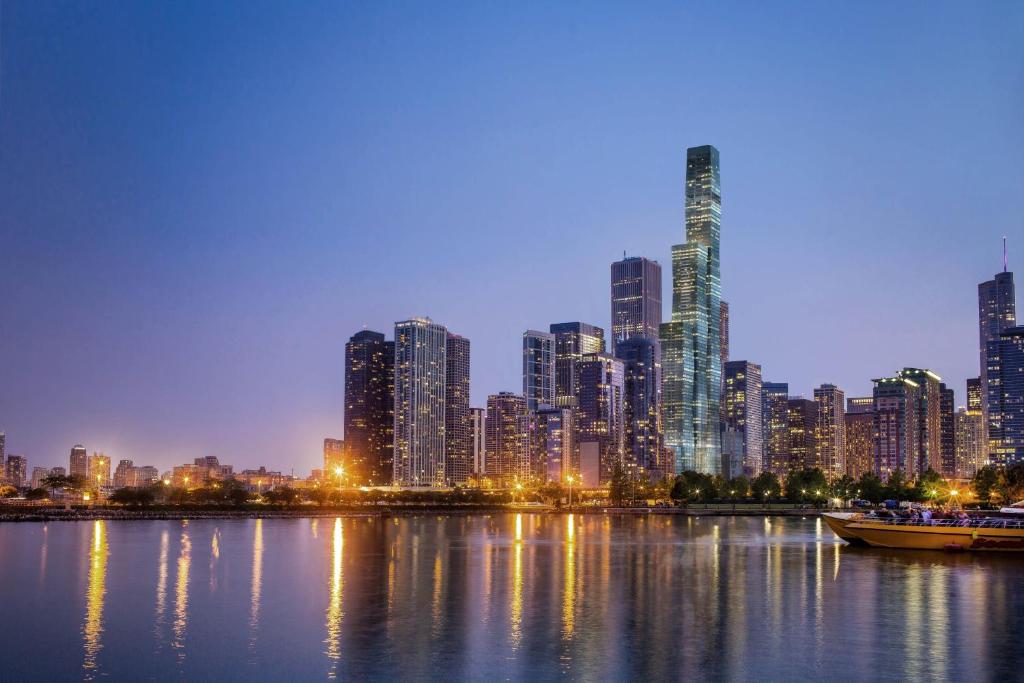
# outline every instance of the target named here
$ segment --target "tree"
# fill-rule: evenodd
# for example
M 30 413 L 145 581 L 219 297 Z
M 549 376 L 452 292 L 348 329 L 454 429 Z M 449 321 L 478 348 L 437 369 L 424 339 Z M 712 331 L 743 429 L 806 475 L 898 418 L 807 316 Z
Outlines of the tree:
M 42 500 L 48 497 L 46 488 L 34 488 L 27 491 L 25 496 L 27 500 Z
M 998 470 L 993 465 L 988 465 L 978 469 L 972 480 L 972 486 L 974 494 L 978 501 L 984 504 L 991 504 L 993 495 L 996 491 L 1000 478 Z
M 726 487 L 728 489 L 730 498 L 745 498 L 749 494 L 750 488 L 750 484 L 748 480 L 745 476 L 741 475 L 730 479 Z
M 677 503 L 677 504 L 688 499 L 687 483 L 681 474 L 675 478 L 669 493 L 669 498 Z
M 126 505 L 137 506 L 149 506 L 155 499 L 155 493 L 150 487 L 144 488 L 135 488 L 123 487 L 114 491 L 109 498 L 110 502 Z
M 932 468 L 928 468 L 919 478 L 912 492 L 913 499 L 919 501 L 930 500 L 934 500 L 940 491 L 946 490 L 947 486 L 945 481 L 939 473 L 935 472 Z
M 777 476 L 773 472 L 763 471 L 754 479 L 751 485 L 752 495 L 759 500 L 764 500 L 780 493 L 781 485 Z
M 18 491 L 15 487 L 8 485 L 0 485 L 0 498 L 11 498 L 17 496 Z
M 848 500 L 854 497 L 854 492 L 857 488 L 857 482 L 849 474 L 844 474 L 832 483 L 831 492 L 833 496 L 844 501 Z
M 264 499 L 271 503 L 282 505 L 292 505 L 298 498 L 298 492 L 294 489 L 288 486 L 280 486 L 263 494 Z
M 910 489 L 906 475 L 898 469 L 891 473 L 890 477 L 884 488 L 884 492 L 887 499 L 894 499 L 898 501 L 905 500 L 909 500 L 911 496 Z
M 885 497 L 884 486 L 878 476 L 871 472 L 865 472 L 857 482 L 855 494 L 860 498 L 875 504 L 881 503 Z
M 827 479 L 822 471 L 817 468 L 805 468 L 801 470 L 793 470 L 788 473 L 785 482 L 785 489 L 786 497 L 792 502 L 804 502 L 811 500 L 818 502 L 822 500 L 828 491 Z
M 1024 497 L 1024 464 L 1015 464 L 1008 467 L 1003 471 L 1001 479 L 1001 493 L 1004 502 L 1008 504 L 1012 503 Z
M 629 483 L 624 470 L 620 463 L 615 463 L 612 473 L 609 489 L 609 496 L 612 506 L 621 506 L 628 494 Z

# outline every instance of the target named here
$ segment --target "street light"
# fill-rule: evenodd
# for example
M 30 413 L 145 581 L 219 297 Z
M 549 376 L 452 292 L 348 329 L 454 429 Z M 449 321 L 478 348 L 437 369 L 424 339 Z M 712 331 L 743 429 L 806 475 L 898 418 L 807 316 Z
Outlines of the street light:
M 567 476 L 567 482 L 569 486 L 569 507 L 571 510 L 572 504 L 572 489 L 573 477 L 571 474 Z

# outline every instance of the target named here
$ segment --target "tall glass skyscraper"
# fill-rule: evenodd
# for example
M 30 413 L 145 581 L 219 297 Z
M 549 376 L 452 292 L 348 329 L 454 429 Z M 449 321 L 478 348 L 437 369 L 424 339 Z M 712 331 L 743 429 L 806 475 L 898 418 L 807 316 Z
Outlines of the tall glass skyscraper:
M 414 318 L 395 324 L 394 419 L 394 484 L 401 486 L 443 486 L 445 482 L 445 434 L 447 329 L 443 326 L 435 323 L 428 318 Z
M 344 431 L 345 440 L 344 463 L 347 470 L 346 476 L 352 483 L 381 485 L 390 483 L 393 475 L 393 421 L 394 397 L 393 393 L 394 343 L 386 341 L 384 334 L 368 330 L 362 330 L 351 337 L 345 347 L 345 398 Z
M 1024 327 L 1012 327 L 1004 330 L 993 340 L 987 343 L 988 413 L 988 445 L 989 463 L 1005 466 L 1024 463 Z
M 721 204 L 719 153 L 714 147 L 708 145 L 688 149 L 685 196 L 686 244 L 673 246 L 673 296 L 671 321 L 661 326 L 665 439 L 674 456 L 676 472 L 691 470 L 715 474 L 720 471 L 721 459 L 720 426 L 720 403 L 722 383 L 721 332 L 720 232 Z
M 584 354 L 603 353 L 605 349 L 604 330 L 600 327 L 580 322 L 550 324 L 550 332 L 555 338 L 555 363 L 556 381 L 555 386 L 556 404 L 561 407 L 570 407 L 578 405 L 578 381 L 579 365 Z
M 617 356 L 617 347 L 620 342 L 636 337 L 657 340 L 662 319 L 662 301 L 661 268 L 659 262 L 641 257 L 629 257 L 611 264 L 611 290 L 612 354 Z
M 1004 254 L 1004 271 L 995 275 L 993 279 L 979 284 L 978 289 L 979 321 L 980 381 L 984 436 L 981 447 L 988 453 L 989 438 L 987 434 L 990 423 L 988 399 L 990 394 L 987 369 L 989 363 L 988 346 L 990 342 L 997 341 L 1004 330 L 1016 326 L 1015 303 L 1015 291 L 1012 272 L 1006 271 Z
M 744 360 L 738 360 L 725 363 L 725 390 L 722 400 L 725 430 L 738 436 L 734 441 L 736 446 L 726 459 L 730 465 L 728 474 L 731 478 L 745 473 L 749 477 L 757 476 L 763 469 L 764 438 L 761 366 Z
M 523 335 L 523 391 L 529 410 L 536 411 L 542 406 L 555 406 L 555 336 L 549 333 L 528 329 Z
M 466 338 L 449 332 L 447 336 L 446 364 L 445 439 L 445 477 L 448 485 L 461 485 L 466 483 L 473 473 L 472 460 L 472 427 L 470 409 L 470 341 Z
M 665 472 L 661 418 L 661 365 L 659 343 L 655 340 L 637 336 L 618 342 L 616 355 L 623 362 L 624 378 L 624 401 L 625 455 L 627 462 L 637 465 L 644 473 L 660 475 Z

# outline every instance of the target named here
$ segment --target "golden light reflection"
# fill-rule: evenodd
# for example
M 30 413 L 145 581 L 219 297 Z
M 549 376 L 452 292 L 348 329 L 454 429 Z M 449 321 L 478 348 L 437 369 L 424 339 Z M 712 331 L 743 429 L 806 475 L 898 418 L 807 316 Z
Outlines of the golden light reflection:
M 48 526 L 44 524 L 43 527 L 43 540 L 41 548 L 40 567 L 39 582 L 41 586 L 45 581 L 48 550 Z
M 184 658 L 184 640 L 187 627 L 188 590 L 191 560 L 191 542 L 188 530 L 188 523 L 186 519 L 182 524 L 179 555 L 177 563 L 177 570 L 175 604 L 175 618 L 173 624 L 173 632 L 174 638 L 171 646 L 178 651 L 179 660 Z
M 439 631 L 442 619 L 442 589 L 443 579 L 441 555 L 440 548 L 438 548 L 435 553 L 433 569 L 432 613 L 433 625 L 434 629 Z
M 168 574 L 169 534 L 166 529 L 161 532 L 160 552 L 158 566 L 158 579 L 156 593 L 155 625 L 154 629 L 157 639 L 161 640 L 161 628 L 163 624 L 166 610 L 166 594 Z
M 256 519 L 254 531 L 250 610 L 249 628 L 250 632 L 250 648 L 254 648 L 256 644 L 262 588 L 262 561 L 264 549 L 262 527 L 263 519 Z
M 331 666 L 328 676 L 331 680 L 337 678 L 337 666 L 341 656 L 340 645 L 341 622 L 343 617 L 342 608 L 343 582 L 343 539 L 342 522 L 340 518 L 335 518 L 332 540 L 332 572 L 330 586 L 330 596 L 326 619 L 326 626 L 327 636 L 325 642 L 327 648 L 326 653 Z
M 515 520 L 515 541 L 513 551 L 513 562 L 512 585 L 510 608 L 510 640 L 513 648 L 518 648 L 521 640 L 523 574 L 522 569 L 522 514 L 517 512 Z
M 573 637 L 575 629 L 576 585 L 575 534 L 574 515 L 569 513 L 566 524 L 566 538 L 563 597 L 563 634 L 563 638 L 567 640 Z
M 103 630 L 102 620 L 105 594 L 105 583 L 108 553 L 108 547 L 106 537 L 106 521 L 96 520 L 93 525 L 89 554 L 89 568 L 86 599 L 86 614 L 83 626 L 84 652 L 83 668 L 85 672 L 84 679 L 89 680 L 94 679 L 98 671 L 98 653 L 102 649 L 101 638 Z
M 216 567 L 220 557 L 219 544 L 219 528 L 215 528 L 211 540 L 211 557 L 209 566 L 210 580 L 210 587 L 211 591 L 215 590 L 217 586 L 216 575 Z

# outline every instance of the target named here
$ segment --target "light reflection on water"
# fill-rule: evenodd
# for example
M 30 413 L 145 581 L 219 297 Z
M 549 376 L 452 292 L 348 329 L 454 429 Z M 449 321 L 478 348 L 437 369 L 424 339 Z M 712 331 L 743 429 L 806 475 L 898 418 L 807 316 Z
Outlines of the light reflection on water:
M 900 680 L 1013 679 L 1024 663 L 1017 643 L 1024 630 L 1024 558 L 854 549 L 840 544 L 817 519 L 633 517 L 517 513 L 473 516 L 166 522 L 106 522 L 0 525 L 0 581 L 19 588 L 5 593 L 6 614 L 26 617 L 0 619 L 0 671 L 12 680 L 56 680 L 77 669 L 81 678 L 227 680 L 350 678 L 361 680 L 537 680 L 779 679 Z M 70 635 L 82 649 L 60 646 Z

